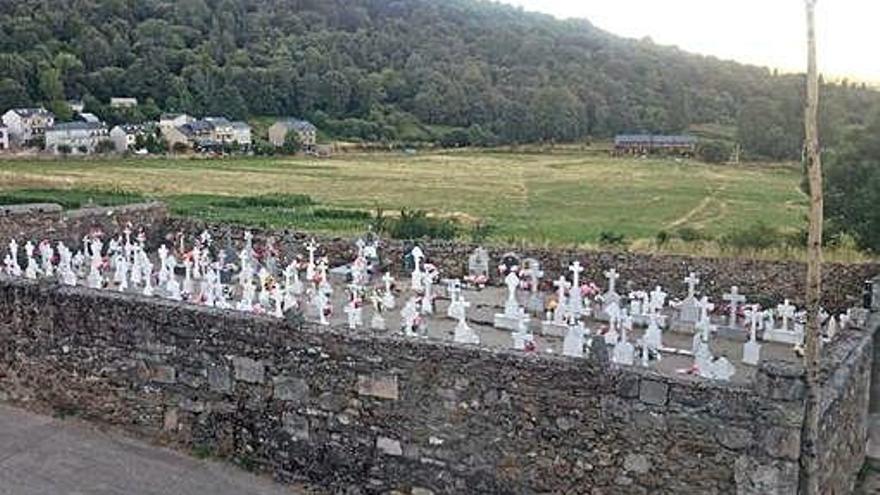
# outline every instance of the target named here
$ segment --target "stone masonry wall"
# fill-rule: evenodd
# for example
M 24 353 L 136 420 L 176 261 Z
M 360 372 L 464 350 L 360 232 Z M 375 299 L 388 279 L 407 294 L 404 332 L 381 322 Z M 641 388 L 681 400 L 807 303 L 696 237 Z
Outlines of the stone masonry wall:
M 617 287 L 649 288 L 660 282 L 674 296 L 682 297 L 686 295 L 685 277 L 691 272 L 697 273 L 703 281 L 699 289 L 716 301 L 734 285 L 739 286 L 741 293 L 757 296 L 757 301 L 766 306 L 776 305 L 787 298 L 802 306 L 806 266 L 800 262 L 726 258 L 706 258 L 672 255 L 534 248 L 516 249 L 507 247 L 489 249 L 494 269 L 505 253 L 512 251 L 524 258 L 533 257 L 541 262 L 547 283 L 563 274 L 570 276 L 567 267 L 575 258 L 584 264 L 585 272 L 580 276 L 604 288 L 606 282 L 603 272 L 614 267 L 622 275 Z M 842 312 L 853 306 L 861 306 L 864 282 L 880 274 L 880 263 L 842 264 L 826 263 L 824 271 L 824 304 L 829 311 Z M 467 273 L 467 258 L 476 246 L 464 243 L 422 242 L 429 261 L 439 266 L 443 276 L 461 276 Z M 220 240 L 228 231 L 234 240 L 243 238 L 243 227 L 223 226 L 189 219 L 171 218 L 166 226 L 167 233 L 184 232 L 194 234 L 209 229 Z M 305 254 L 301 243 L 309 238 L 307 234 L 285 230 L 253 230 L 256 242 L 263 243 L 267 237 L 275 237 L 287 253 Z M 320 253 L 328 256 L 336 264 L 351 261 L 355 249 L 351 239 L 319 237 Z M 405 243 L 384 239 L 380 255 L 395 262 L 388 268 L 399 274 L 404 266 L 399 262 L 405 253 Z
M 789 494 L 797 488 L 803 389 L 799 373 L 767 363 L 754 387 L 735 387 L 687 377 L 664 377 L 637 369 L 611 368 L 605 361 L 540 356 L 308 327 L 298 330 L 279 320 L 112 293 L 0 278 L 0 390 L 8 400 L 50 406 L 64 412 L 118 425 L 154 438 L 232 458 L 243 465 L 271 472 L 280 480 L 307 480 L 335 492 L 374 493 L 421 488 L 437 493 L 535 493 L 670 494 L 691 493 Z
M 115 234 L 120 233 L 129 222 L 136 228 L 143 227 L 149 235 L 153 236 L 159 233 L 167 219 L 167 209 L 164 204 L 156 202 L 115 207 L 100 207 L 63 211 L 59 205 L 51 204 L 39 204 L 8 206 L 0 206 L 0 250 L 5 250 L 7 242 L 14 238 L 22 245 L 29 240 L 36 243 L 46 238 L 54 242 L 63 241 L 72 249 L 80 245 L 83 237 L 94 230 Z M 150 238 L 154 243 L 158 239 Z
M 819 449 L 822 493 L 826 495 L 847 495 L 853 492 L 855 481 L 854 471 L 864 463 L 868 436 L 868 420 L 875 333 L 880 321 L 875 320 L 868 326 L 875 331 L 849 332 L 841 336 L 841 341 L 822 351 L 826 354 L 821 375 L 822 382 Z

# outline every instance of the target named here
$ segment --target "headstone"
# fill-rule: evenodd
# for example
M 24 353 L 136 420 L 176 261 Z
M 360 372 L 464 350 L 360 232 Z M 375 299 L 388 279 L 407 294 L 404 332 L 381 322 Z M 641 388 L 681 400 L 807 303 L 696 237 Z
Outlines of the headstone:
M 466 315 L 467 309 L 471 306 L 471 302 L 465 301 L 461 296 L 456 300 L 461 309 L 457 312 L 458 322 L 454 331 L 454 342 L 464 344 L 469 344 L 478 345 L 480 342 L 480 338 L 476 333 L 467 323 L 467 319 Z
M 645 332 L 643 339 L 644 345 L 652 352 L 658 352 L 662 347 L 662 331 L 659 324 L 659 316 L 656 312 L 652 312 L 649 316 L 649 325 Z
M 536 315 L 540 315 L 544 308 L 544 299 L 543 294 L 540 289 L 541 280 L 544 275 L 540 262 L 536 259 L 532 258 L 528 258 L 523 261 L 523 269 L 521 272 L 522 276 L 527 278 L 528 289 L 530 293 L 529 299 L 526 306 L 528 311 L 532 314 Z
M 308 253 L 308 263 L 306 267 L 306 281 L 313 281 L 315 278 L 315 271 L 316 267 L 315 260 L 315 253 L 319 246 L 312 238 L 306 246 L 306 250 Z
M 746 302 L 746 297 L 739 292 L 739 288 L 736 286 L 732 286 L 730 293 L 723 294 L 723 299 L 728 302 L 729 307 L 729 311 L 728 327 L 733 328 L 737 327 L 737 319 L 738 309 L 740 305 Z
M 180 290 L 180 286 L 174 274 L 172 274 L 167 281 L 165 289 L 166 297 L 171 300 L 177 301 L 181 301 L 182 299 Z
M 488 282 L 489 272 L 489 256 L 487 250 L 481 247 L 477 247 L 468 259 L 468 282 L 480 287 L 484 286 Z
M 695 273 L 691 272 L 684 280 L 688 287 L 687 291 L 687 295 L 678 307 L 679 313 L 679 322 L 686 324 L 695 324 L 699 319 L 699 308 L 697 304 L 696 293 L 696 286 L 701 282 Z
M 378 291 L 373 291 L 370 296 L 370 300 L 373 306 L 373 314 L 371 320 L 371 329 L 379 331 L 384 331 L 388 328 L 384 317 L 384 311 L 391 308 L 383 308 L 383 298 Z
M 614 269 L 604 272 L 604 275 L 608 282 L 608 290 L 602 295 L 602 305 L 603 313 L 601 316 L 608 320 L 609 315 L 607 310 L 612 304 L 616 304 L 619 311 L 620 300 L 620 296 L 616 291 L 616 283 L 620 276 L 618 272 Z
M 753 305 L 748 312 L 748 320 L 750 327 L 750 335 L 749 340 L 743 345 L 743 356 L 742 361 L 748 365 L 757 366 L 760 359 L 760 353 L 761 347 L 757 340 L 757 331 L 762 315 L 761 309 L 759 305 Z
M 363 325 L 362 312 L 362 304 L 361 287 L 356 284 L 351 284 L 349 287 L 349 301 L 344 310 L 347 316 L 348 326 L 350 330 L 355 330 Z
M 419 311 L 417 305 L 417 300 L 415 297 L 411 297 L 405 304 L 401 311 L 401 320 L 402 330 L 405 336 L 412 337 L 417 336 L 417 331 L 419 316 Z
M 569 298 L 569 311 L 575 318 L 579 318 L 583 312 L 583 298 L 580 283 L 580 274 L 585 270 L 580 263 L 581 262 L 575 261 L 570 265 L 568 270 L 572 273 L 572 286 Z
M 777 305 L 777 311 L 778 315 L 781 319 L 782 326 L 779 328 L 770 327 L 765 329 L 764 334 L 764 340 L 767 341 L 783 343 L 794 345 L 803 345 L 804 339 L 804 335 L 803 330 L 794 325 L 796 316 L 796 306 L 792 305 L 787 298 L 783 304 Z
M 545 319 L 542 323 L 542 334 L 547 335 L 560 337 L 567 334 L 569 327 L 568 322 L 569 306 L 567 302 L 566 292 L 572 286 L 563 275 L 552 284 L 556 287 L 556 304 L 552 311 L 547 314 Z
M 382 279 L 384 286 L 384 292 L 382 296 L 382 305 L 385 310 L 390 310 L 394 309 L 396 305 L 396 300 L 392 288 L 393 284 L 395 280 L 391 275 L 392 274 L 386 272 Z
M 505 283 L 507 287 L 507 297 L 504 308 L 504 313 L 498 314 L 497 312 L 494 317 L 494 324 L 495 328 L 517 331 L 522 327 L 528 325 L 530 321 L 523 308 L 521 308 L 516 298 L 516 291 L 521 281 L 514 270 L 509 270 L 508 274 L 505 279 Z
M 605 342 L 608 345 L 612 345 L 616 344 L 619 338 L 619 334 L 617 326 L 621 316 L 621 310 L 617 302 L 612 302 L 610 305 L 606 306 L 605 312 L 608 318 L 609 326 L 604 336 Z
M 413 261 L 413 269 L 411 277 L 411 289 L 414 291 L 422 291 L 423 285 L 421 264 L 425 256 L 421 248 L 417 245 L 413 247 L 410 253 Z
M 584 348 L 586 341 L 585 337 L 588 332 L 582 322 L 578 321 L 576 324 L 569 326 L 564 338 L 562 353 L 566 356 L 580 358 L 584 357 Z
M 629 333 L 632 329 L 633 321 L 630 317 L 626 317 L 621 327 L 621 332 L 618 341 L 614 343 L 612 358 L 612 361 L 618 364 L 623 365 L 632 366 L 634 363 L 634 356 L 635 350 L 633 345 L 629 341 Z

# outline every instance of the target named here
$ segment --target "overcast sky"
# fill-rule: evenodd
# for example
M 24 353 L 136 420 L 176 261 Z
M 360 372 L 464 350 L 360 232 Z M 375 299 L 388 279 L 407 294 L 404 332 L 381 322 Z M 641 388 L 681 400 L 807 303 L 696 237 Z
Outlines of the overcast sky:
M 585 18 L 597 26 L 618 35 L 635 38 L 650 37 L 657 43 L 678 46 L 688 51 L 788 70 L 803 71 L 805 66 L 805 21 L 804 0 L 501 0 L 506 3 L 564 18 L 572 17 Z M 819 0 L 817 10 L 820 70 L 829 76 L 844 76 L 880 82 L 880 0 Z

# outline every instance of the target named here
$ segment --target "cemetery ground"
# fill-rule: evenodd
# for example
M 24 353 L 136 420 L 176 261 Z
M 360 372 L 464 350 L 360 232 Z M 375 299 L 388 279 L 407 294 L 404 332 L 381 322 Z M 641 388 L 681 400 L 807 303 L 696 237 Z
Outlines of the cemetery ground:
M 696 254 L 724 254 L 734 244 L 743 255 L 738 237 L 746 238 L 745 249 L 759 243 L 768 257 L 799 257 L 800 230 L 805 223 L 806 198 L 800 190 L 801 172 L 797 164 L 710 165 L 690 160 L 617 158 L 571 150 L 544 152 L 471 151 L 343 154 L 327 160 L 303 157 L 249 158 L 116 158 L 12 160 L 0 161 L 0 203 L 51 201 L 73 208 L 89 202 L 112 204 L 155 198 L 168 202 L 174 214 L 267 227 L 290 227 L 324 233 L 354 234 L 363 232 L 379 210 L 392 219 L 403 209 L 424 211 L 435 217 L 455 221 L 459 238 L 510 244 L 590 247 L 611 244 L 636 250 L 658 250 Z M 830 255 L 830 259 L 859 260 L 861 256 L 845 248 Z

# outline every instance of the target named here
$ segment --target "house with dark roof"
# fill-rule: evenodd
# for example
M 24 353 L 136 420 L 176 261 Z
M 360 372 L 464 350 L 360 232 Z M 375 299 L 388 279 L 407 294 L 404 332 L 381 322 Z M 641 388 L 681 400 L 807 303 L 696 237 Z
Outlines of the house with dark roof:
M 269 140 L 275 147 L 279 147 L 283 146 L 288 133 L 293 132 L 297 133 L 302 147 L 307 151 L 313 149 L 316 144 L 317 134 L 317 128 L 309 122 L 304 120 L 291 118 L 278 121 L 269 128 Z
M 46 129 L 53 125 L 55 118 L 53 114 L 44 108 L 40 107 L 34 108 L 17 108 L 8 110 L 2 117 L 3 123 L 8 129 L 9 137 L 10 142 L 18 146 L 27 146 L 44 137 Z
M 615 155 L 635 154 L 639 155 L 656 153 L 677 154 L 688 156 L 695 154 L 697 143 L 697 138 L 692 136 L 684 135 L 663 135 L 641 134 L 626 134 L 616 136 L 614 142 Z
M 109 141 L 109 134 L 105 125 L 100 122 L 69 122 L 60 123 L 46 129 L 45 134 L 45 150 L 54 153 L 59 153 L 66 148 L 70 153 L 79 154 L 88 154 L 93 153 L 101 141 Z

